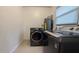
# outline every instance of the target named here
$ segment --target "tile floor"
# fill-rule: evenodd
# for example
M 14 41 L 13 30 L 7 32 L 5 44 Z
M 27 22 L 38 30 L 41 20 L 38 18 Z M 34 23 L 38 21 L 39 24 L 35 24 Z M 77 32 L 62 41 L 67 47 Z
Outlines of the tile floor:
M 30 41 L 28 40 L 24 40 L 26 41 L 23 41 L 21 45 L 16 49 L 14 53 L 43 53 L 43 46 L 30 46 Z

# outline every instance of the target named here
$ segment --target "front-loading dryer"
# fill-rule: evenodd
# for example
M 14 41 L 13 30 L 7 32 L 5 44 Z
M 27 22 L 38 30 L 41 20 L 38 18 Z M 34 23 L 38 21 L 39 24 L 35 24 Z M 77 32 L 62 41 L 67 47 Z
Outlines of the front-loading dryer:
M 31 46 L 47 46 L 48 44 L 47 36 L 45 34 L 43 29 L 41 28 L 31 28 L 30 31 L 30 42 Z

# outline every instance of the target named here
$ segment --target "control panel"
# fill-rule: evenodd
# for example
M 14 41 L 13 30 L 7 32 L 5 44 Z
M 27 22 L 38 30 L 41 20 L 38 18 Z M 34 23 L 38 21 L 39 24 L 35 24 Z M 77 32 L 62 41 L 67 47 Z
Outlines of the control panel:
M 69 30 L 78 31 L 79 31 L 79 27 L 73 27 L 69 28 Z

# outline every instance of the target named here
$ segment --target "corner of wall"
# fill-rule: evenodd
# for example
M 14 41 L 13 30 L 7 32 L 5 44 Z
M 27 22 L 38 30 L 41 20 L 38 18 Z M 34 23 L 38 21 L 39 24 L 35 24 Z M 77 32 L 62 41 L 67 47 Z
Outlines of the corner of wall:
M 14 46 L 12 50 L 11 48 L 11 51 L 8 53 L 14 53 L 15 51 L 20 45 L 24 40 L 22 40 Z

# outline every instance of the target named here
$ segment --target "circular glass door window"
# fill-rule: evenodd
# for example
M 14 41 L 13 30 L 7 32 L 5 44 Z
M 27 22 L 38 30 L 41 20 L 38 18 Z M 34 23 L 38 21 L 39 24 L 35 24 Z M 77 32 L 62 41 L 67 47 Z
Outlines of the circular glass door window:
M 43 36 L 42 32 L 38 31 L 34 31 L 36 32 L 32 33 L 32 40 L 38 42 L 42 40 Z

